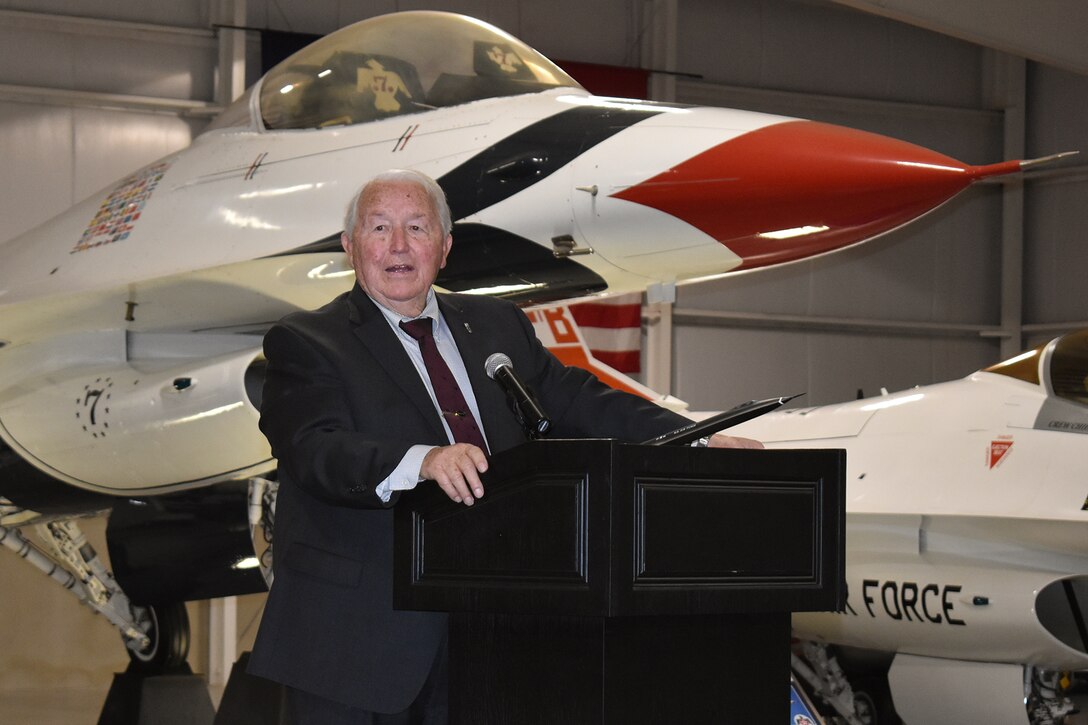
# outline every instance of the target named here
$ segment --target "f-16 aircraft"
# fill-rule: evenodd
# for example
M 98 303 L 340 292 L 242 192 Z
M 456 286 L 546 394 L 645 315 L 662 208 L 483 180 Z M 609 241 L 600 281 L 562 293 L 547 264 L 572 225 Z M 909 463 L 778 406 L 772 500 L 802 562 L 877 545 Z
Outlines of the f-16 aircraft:
M 391 167 L 415 168 L 438 179 L 451 200 L 455 245 L 438 283 L 450 291 L 507 296 L 528 306 L 633 291 L 658 283 L 687 282 L 811 257 L 872 239 L 931 210 L 976 180 L 1017 171 L 1035 162 L 1017 160 L 975 167 L 905 142 L 825 124 L 743 111 L 592 96 L 544 56 L 487 23 L 449 13 L 411 12 L 373 18 L 328 35 L 273 68 L 187 148 L 141 169 L 0 248 L 0 539 L 116 624 L 135 662 L 157 669 L 184 658 L 184 601 L 262 590 L 266 585 L 248 539 L 252 522 L 270 519 L 275 462 L 257 426 L 262 378 L 261 336 L 272 322 L 294 309 L 318 307 L 354 282 L 339 241 L 346 201 L 365 178 Z M 108 511 L 111 575 L 83 539 L 73 516 Z M 46 544 L 35 545 L 22 532 L 36 524 Z
M 855 713 L 852 690 L 842 671 L 853 663 L 856 674 L 887 671 L 895 708 L 907 723 L 996 722 L 1062 723 L 1072 704 L 1059 694 L 1062 679 L 1083 683 L 1088 664 L 1088 418 L 1088 331 L 1073 332 L 963 379 L 830 406 L 774 412 L 730 429 L 775 447 L 847 449 L 847 606 L 839 613 L 798 613 L 793 616 L 794 635 L 814 643 L 802 648 L 798 669 L 824 698 L 861 722 L 879 706 L 867 692 Z M 842 663 L 820 645 L 838 644 Z

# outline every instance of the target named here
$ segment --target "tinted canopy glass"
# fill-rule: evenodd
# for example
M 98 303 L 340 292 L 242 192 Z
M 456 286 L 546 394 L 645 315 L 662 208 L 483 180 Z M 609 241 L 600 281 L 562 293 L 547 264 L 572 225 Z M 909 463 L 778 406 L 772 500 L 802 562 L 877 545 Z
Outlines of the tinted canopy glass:
M 517 39 L 492 26 L 466 16 L 448 13 L 421 11 L 385 15 L 348 26 L 313 43 L 273 68 L 263 79 L 260 94 L 260 109 L 264 125 L 270 129 L 300 129 L 355 124 L 493 97 L 532 93 L 555 87 L 581 88 L 577 83 L 546 58 Z
M 1088 404 L 1088 329 L 1067 334 L 1051 342 L 1040 345 L 1034 349 L 985 369 L 985 371 L 1002 374 L 1038 385 L 1041 381 L 1040 374 L 1040 362 L 1045 359 L 1047 369 L 1045 373 L 1056 396 L 1079 404 Z M 1049 349 L 1050 353 L 1048 358 L 1043 355 Z

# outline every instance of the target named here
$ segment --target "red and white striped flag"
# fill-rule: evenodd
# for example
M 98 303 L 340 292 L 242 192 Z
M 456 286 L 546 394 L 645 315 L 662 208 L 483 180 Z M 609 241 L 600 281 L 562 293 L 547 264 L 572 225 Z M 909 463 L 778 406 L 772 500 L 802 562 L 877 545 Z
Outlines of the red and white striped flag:
M 631 293 L 597 301 L 581 303 L 569 306 L 572 315 L 594 357 L 618 371 L 629 374 L 640 372 L 641 322 L 641 293 Z

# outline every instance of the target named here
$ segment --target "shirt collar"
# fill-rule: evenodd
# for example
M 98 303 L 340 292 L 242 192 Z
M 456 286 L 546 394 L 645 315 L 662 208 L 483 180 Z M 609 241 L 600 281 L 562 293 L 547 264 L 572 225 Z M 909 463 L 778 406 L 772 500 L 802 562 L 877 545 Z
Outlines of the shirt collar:
M 437 303 L 437 299 L 433 287 L 428 290 L 425 306 L 422 311 L 418 316 L 414 317 L 405 316 L 383 305 L 367 293 L 370 298 L 382 313 L 389 325 L 395 329 L 399 329 L 399 322 L 427 317 L 431 317 L 434 322 L 435 333 L 437 334 L 440 320 L 439 309 Z

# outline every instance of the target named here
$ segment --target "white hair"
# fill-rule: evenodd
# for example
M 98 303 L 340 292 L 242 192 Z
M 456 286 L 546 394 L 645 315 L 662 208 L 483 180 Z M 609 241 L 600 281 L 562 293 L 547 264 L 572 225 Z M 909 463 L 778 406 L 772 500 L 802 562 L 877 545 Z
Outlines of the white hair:
M 344 232 L 353 237 L 358 221 L 358 204 L 372 185 L 382 183 L 409 183 L 417 185 L 423 189 L 430 198 L 439 219 L 443 238 L 447 237 L 452 229 L 451 214 L 445 193 L 435 180 L 423 173 L 412 169 L 391 169 L 374 176 L 360 187 L 353 196 L 346 209 L 344 221 Z

